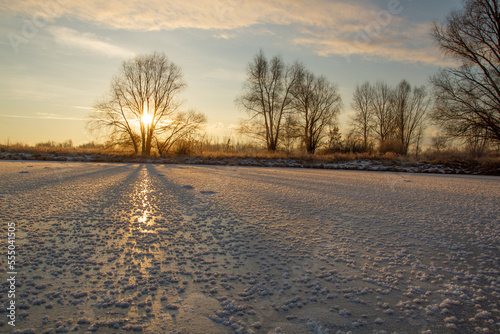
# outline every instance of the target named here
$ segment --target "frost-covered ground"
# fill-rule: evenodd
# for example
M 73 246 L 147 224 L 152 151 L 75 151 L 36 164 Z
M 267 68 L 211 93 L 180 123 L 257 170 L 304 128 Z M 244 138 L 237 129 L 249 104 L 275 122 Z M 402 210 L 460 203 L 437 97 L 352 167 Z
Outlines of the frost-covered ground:
M 100 333 L 387 333 L 498 333 L 500 329 L 500 178 L 484 176 L 455 176 L 274 168 L 134 164 L 0 162 L 1 267 L 6 268 L 7 222 L 17 222 L 17 331 L 27 333 L 95 332 Z M 10 333 L 11 329 L 3 307 L 0 332 Z M 2 279 L 1 303 L 7 304 L 7 283 Z

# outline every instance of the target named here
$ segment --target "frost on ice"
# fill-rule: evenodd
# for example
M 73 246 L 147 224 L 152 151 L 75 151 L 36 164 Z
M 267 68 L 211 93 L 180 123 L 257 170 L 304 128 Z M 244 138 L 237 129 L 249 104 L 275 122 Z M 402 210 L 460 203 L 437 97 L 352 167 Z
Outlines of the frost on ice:
M 9 221 L 17 221 L 18 266 L 17 333 L 93 332 L 204 333 L 495 333 L 500 331 L 500 243 L 500 180 L 496 177 L 450 176 L 292 169 L 124 164 L 14 162 L 0 162 L 0 215 L 4 232 Z M 0 331 L 10 330 L 5 319 L 0 319 Z M 5 305 L 8 297 L 3 293 L 0 297 Z M 6 250 L 6 238 L 2 238 L 2 247 Z

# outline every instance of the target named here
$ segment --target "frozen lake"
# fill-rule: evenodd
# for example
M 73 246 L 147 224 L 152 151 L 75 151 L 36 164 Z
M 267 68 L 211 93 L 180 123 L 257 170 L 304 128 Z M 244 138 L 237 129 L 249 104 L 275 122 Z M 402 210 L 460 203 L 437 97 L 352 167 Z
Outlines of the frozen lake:
M 454 176 L 318 170 L 167 165 L 26 162 L 0 162 L 0 205 L 2 264 L 7 269 L 7 225 L 16 222 L 16 330 L 32 329 L 33 333 L 77 332 L 124 333 L 378 333 L 500 333 L 500 177 Z M 8 314 L 3 306 L 0 332 L 11 332 Z M 9 305 L 9 283 L 3 280 L 1 297 L 2 305 Z

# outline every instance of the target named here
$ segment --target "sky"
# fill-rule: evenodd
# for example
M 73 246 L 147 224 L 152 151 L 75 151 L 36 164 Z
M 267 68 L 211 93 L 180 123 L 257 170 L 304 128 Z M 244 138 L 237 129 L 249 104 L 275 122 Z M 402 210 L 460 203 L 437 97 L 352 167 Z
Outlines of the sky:
M 363 1 L 311 0 L 212 0 L 208 1 L 164 0 L 86 0 L 0 0 L 0 144 L 23 142 L 30 145 L 50 140 L 61 142 L 71 139 L 76 146 L 96 139 L 85 127 L 88 115 L 96 101 L 108 91 L 113 76 L 117 74 L 122 62 L 137 55 L 161 52 L 181 68 L 188 86 L 181 96 L 184 110 L 193 109 L 204 113 L 208 119 L 206 130 L 208 136 L 237 138 L 238 124 L 248 115 L 234 104 L 234 99 L 241 94 L 248 64 L 261 48 L 268 57 L 280 55 L 288 62 L 301 61 L 314 73 L 324 76 L 339 86 L 344 107 L 339 120 L 341 129 L 347 132 L 352 93 L 356 84 L 366 81 L 384 80 L 393 86 L 405 78 L 413 85 L 428 85 L 428 79 L 441 68 L 451 65 L 435 46 L 429 34 L 432 21 L 442 22 L 451 11 L 461 7 L 461 0 L 369 0 Z

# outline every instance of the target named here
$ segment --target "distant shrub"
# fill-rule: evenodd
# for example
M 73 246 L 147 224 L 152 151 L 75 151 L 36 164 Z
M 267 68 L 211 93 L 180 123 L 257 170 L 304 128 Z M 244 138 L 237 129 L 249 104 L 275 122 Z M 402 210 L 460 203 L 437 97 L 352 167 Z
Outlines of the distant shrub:
M 404 149 L 402 145 L 398 140 L 394 139 L 388 139 L 381 143 L 379 147 L 379 151 L 382 155 L 386 153 L 391 152 L 399 154 L 403 154 L 404 153 Z

